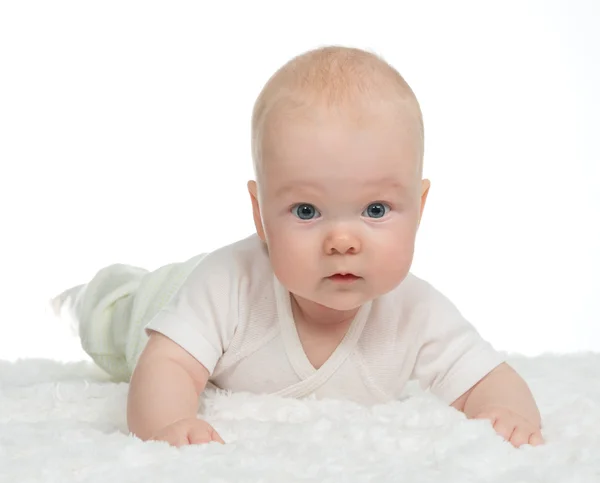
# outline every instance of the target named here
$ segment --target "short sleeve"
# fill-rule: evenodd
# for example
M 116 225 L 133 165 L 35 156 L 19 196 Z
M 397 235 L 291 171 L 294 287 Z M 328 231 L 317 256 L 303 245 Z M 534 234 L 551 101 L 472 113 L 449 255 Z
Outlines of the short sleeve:
M 429 285 L 424 302 L 423 319 L 419 321 L 418 336 L 418 351 L 411 379 L 417 379 L 423 389 L 426 389 L 450 405 L 506 359 L 493 348 L 491 344 L 482 338 L 478 332 L 461 314 L 451 301 Z
M 201 260 L 165 306 L 155 315 L 145 327 L 147 333 L 151 330 L 165 335 L 188 352 L 204 366 L 212 374 L 217 363 L 229 345 L 235 331 L 238 319 L 237 310 L 239 293 L 236 283 L 238 276 L 235 264 L 231 259 L 227 259 L 216 252 L 208 255 Z

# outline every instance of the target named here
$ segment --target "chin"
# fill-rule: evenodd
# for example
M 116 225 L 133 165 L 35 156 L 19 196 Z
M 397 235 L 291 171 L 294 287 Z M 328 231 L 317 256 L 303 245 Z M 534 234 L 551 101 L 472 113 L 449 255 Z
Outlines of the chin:
M 370 298 L 360 297 L 352 296 L 354 297 L 341 297 L 332 297 L 325 299 L 327 300 L 318 301 L 320 304 L 331 309 L 341 311 L 348 311 L 357 309 L 370 300 Z

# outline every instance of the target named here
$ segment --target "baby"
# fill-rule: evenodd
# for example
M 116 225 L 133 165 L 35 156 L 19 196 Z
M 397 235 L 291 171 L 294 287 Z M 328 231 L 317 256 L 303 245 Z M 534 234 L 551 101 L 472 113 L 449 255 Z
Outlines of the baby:
M 306 52 L 287 63 L 270 78 L 257 99 L 252 118 L 252 150 L 256 179 L 247 183 L 257 233 L 216 251 L 151 271 L 126 265 L 115 265 L 102 269 L 88 284 L 70 289 L 52 300 L 57 313 L 68 311 L 75 317 L 84 350 L 115 379 L 130 382 L 127 412 L 129 430 L 143 440 L 162 440 L 176 446 L 222 440 L 209 423 L 197 417 L 199 398 L 209 383 L 221 389 L 295 397 L 344 398 L 368 405 L 399 399 L 408 380 L 416 380 L 439 399 L 472 418 L 490 419 L 496 431 L 515 446 L 542 444 L 540 414 L 526 383 L 443 295 L 410 272 L 416 236 L 431 183 L 422 177 L 424 144 L 422 114 L 414 93 L 396 70 L 374 54 L 353 48 L 327 47 Z

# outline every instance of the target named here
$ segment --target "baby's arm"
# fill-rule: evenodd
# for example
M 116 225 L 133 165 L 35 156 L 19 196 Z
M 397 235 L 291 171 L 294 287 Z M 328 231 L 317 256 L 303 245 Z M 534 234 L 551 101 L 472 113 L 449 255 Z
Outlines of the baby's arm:
M 541 428 L 541 417 L 539 411 L 529 387 L 513 368 L 503 362 L 452 404 L 453 407 L 465 413 L 468 418 L 490 419 L 496 430 L 508 440 L 516 446 L 528 443 L 533 445 L 542 443 Z
M 128 395 L 127 416 L 129 430 L 143 440 L 151 439 L 170 425 L 179 421 L 189 421 L 189 425 L 205 424 L 209 433 L 214 430 L 205 422 L 196 423 L 199 398 L 206 385 L 209 375 L 208 370 L 185 350 L 165 336 L 152 331 L 146 346 L 140 357 L 132 376 Z M 181 431 L 181 424 L 175 430 Z M 221 440 L 215 433 L 216 438 L 210 439 Z M 199 428 L 188 428 L 195 431 Z M 166 439 L 161 436 L 155 439 Z

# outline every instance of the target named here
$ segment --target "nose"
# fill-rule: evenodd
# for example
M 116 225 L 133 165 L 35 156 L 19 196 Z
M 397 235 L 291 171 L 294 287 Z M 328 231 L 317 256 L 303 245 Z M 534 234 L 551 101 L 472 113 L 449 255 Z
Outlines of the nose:
M 359 252 L 361 248 L 360 240 L 354 235 L 346 231 L 337 231 L 329 234 L 325 240 L 324 246 L 324 250 L 327 255 L 340 254 L 355 254 Z

